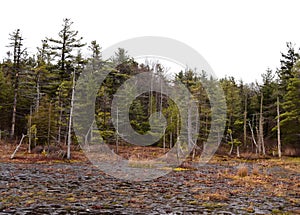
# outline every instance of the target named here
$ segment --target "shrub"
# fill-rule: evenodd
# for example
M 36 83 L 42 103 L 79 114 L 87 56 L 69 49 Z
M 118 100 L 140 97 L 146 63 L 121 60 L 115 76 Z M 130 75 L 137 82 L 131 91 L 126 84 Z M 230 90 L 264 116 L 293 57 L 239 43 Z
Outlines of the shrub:
M 259 175 L 259 170 L 258 166 L 254 165 L 252 170 L 252 174 L 255 175 Z
M 244 177 L 248 176 L 248 167 L 245 165 L 243 164 L 238 167 L 237 175 L 240 177 Z

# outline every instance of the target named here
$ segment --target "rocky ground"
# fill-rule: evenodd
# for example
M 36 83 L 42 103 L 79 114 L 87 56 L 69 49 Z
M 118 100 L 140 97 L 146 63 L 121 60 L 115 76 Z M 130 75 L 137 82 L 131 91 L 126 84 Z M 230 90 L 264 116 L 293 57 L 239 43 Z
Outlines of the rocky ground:
M 206 165 L 192 170 L 178 168 L 165 176 L 151 181 L 143 182 L 128 182 L 113 178 L 105 174 L 87 162 L 41 162 L 29 162 L 25 163 L 19 162 L 9 162 L 1 161 L 0 166 L 0 214 L 300 214 L 300 158 L 287 158 L 283 160 L 260 160 L 256 161 L 234 160 L 227 158 L 218 158 Z M 245 163 L 245 174 L 240 174 L 240 163 Z

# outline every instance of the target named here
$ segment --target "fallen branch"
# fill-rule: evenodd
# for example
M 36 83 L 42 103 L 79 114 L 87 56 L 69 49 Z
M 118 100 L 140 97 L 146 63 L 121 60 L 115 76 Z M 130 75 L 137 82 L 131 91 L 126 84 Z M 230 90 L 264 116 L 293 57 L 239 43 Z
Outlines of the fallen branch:
M 20 142 L 16 148 L 14 152 L 11 156 L 10 159 L 13 159 L 16 153 L 19 149 L 21 145 L 23 140 L 27 135 L 22 134 L 22 138 L 21 138 Z

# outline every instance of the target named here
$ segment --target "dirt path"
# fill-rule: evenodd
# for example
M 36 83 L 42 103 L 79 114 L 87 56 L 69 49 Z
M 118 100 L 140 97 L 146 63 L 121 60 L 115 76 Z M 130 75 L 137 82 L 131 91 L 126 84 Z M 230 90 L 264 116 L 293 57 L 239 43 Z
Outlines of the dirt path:
M 21 164 L 1 163 L 0 170 L 0 214 L 200 214 L 275 214 L 288 213 L 293 214 L 300 213 L 300 174 L 277 166 L 267 167 L 260 166 L 259 174 L 240 178 L 236 173 L 238 165 L 222 164 L 210 164 L 193 171 L 175 171 L 154 181 L 134 183 L 130 183 L 112 178 L 104 174 L 94 167 L 88 164 L 79 163 L 75 164 Z M 248 164 L 250 168 L 252 164 Z

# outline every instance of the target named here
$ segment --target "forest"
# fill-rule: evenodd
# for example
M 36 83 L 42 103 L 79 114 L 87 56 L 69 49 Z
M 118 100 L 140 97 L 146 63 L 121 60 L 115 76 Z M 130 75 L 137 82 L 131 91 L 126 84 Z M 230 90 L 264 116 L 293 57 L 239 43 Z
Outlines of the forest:
M 166 73 L 168 69 L 158 62 L 138 63 L 121 47 L 114 54 L 109 61 L 101 59 L 101 45 L 95 40 L 87 44 L 83 43 L 78 31 L 72 29 L 72 21 L 64 18 L 61 31 L 54 37 L 45 37 L 41 42 L 34 55 L 28 55 L 25 42 L 21 30 L 17 29 L 9 34 L 9 39 L 7 57 L 3 59 L 0 65 L 0 82 L 1 88 L 0 97 L 1 105 L 0 120 L 1 140 L 12 141 L 20 140 L 23 135 L 27 135 L 25 141 L 29 142 L 29 150 L 33 147 L 65 144 L 69 141 L 76 145 L 76 138 L 69 122 L 72 90 L 72 83 L 80 76 L 87 64 L 99 65 L 104 64 L 109 65 L 110 73 L 99 89 L 97 96 L 95 117 L 98 129 L 103 139 L 111 144 L 115 144 L 117 138 L 116 131 L 112 125 L 110 109 L 113 95 L 122 84 L 131 77 L 142 72 L 152 73 L 170 82 L 179 81 L 184 84 L 198 101 L 199 119 L 198 137 L 195 144 L 200 148 L 206 140 L 210 131 L 211 117 L 210 103 L 203 83 L 218 81 L 224 92 L 227 106 L 226 126 L 221 143 L 228 148 L 228 153 L 240 156 L 240 151 L 281 157 L 282 151 L 287 155 L 299 155 L 300 135 L 299 131 L 300 117 L 300 71 L 299 50 L 292 42 L 287 42 L 279 64 L 279 68 L 274 71 L 267 69 L 261 76 L 263 82 L 245 83 L 232 77 L 224 77 L 214 81 L 203 70 L 200 77 L 192 68 L 186 68 L 176 73 L 174 80 L 167 80 Z M 173 146 L 179 129 L 177 128 L 178 120 L 176 105 L 165 95 L 153 92 L 135 98 L 130 108 L 130 124 L 138 132 L 142 134 L 149 130 L 149 115 L 156 110 L 161 110 L 168 121 L 164 136 L 153 145 L 160 147 Z M 88 48 L 88 56 L 84 58 L 83 47 Z M 122 144 L 127 145 L 126 141 L 117 140 Z
M 109 59 L 104 59 L 100 41 L 83 42 L 84 38 L 73 26 L 72 20 L 65 18 L 59 31 L 42 39 L 34 54 L 29 54 L 21 28 L 8 33 L 8 45 L 2 49 L 8 50 L 0 65 L 0 214 L 296 214 L 300 213 L 299 182 L 300 130 L 300 50 L 294 43 L 288 41 L 275 70 L 267 69 L 261 76 L 261 81 L 246 83 L 233 77 L 214 77 L 206 71 L 187 66 L 170 74 L 168 65 L 158 60 L 146 59 L 143 63 L 129 55 L 126 49 L 119 47 Z M 93 162 L 93 147 L 104 142 L 113 153 L 121 156 L 121 162 L 109 153 L 102 159 L 101 154 L 96 154 L 102 163 L 103 170 Z M 199 165 L 200 157 L 210 148 L 209 141 L 210 136 L 218 144 L 216 153 L 203 165 Z M 155 140 L 150 144 L 134 137 L 148 134 Z M 180 154 L 186 145 L 191 150 L 183 160 Z M 145 93 L 134 96 L 143 86 L 151 86 Z M 178 84 L 188 90 L 187 94 L 176 93 L 182 88 L 176 88 Z M 96 79 L 106 74 L 101 85 L 97 85 Z M 126 96 L 118 94 L 121 87 L 127 92 Z M 120 105 L 113 109 L 116 96 Z M 90 120 L 89 112 L 92 108 L 94 119 Z M 135 84 L 137 76 L 142 77 L 139 84 Z M 133 136 L 128 132 L 131 127 L 135 132 Z M 169 153 L 175 148 L 174 159 Z M 221 87 L 222 97 L 216 85 Z M 186 134 L 186 138 L 182 138 L 181 133 Z M 162 82 L 167 88 L 163 90 Z

